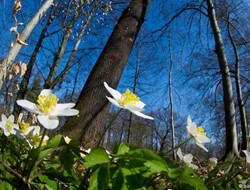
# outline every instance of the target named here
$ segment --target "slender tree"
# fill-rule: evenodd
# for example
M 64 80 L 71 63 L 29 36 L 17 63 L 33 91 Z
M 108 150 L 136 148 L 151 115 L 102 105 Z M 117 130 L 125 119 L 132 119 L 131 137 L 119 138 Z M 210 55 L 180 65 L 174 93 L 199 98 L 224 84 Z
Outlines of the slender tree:
M 241 150 L 248 150 L 249 148 L 249 134 L 247 122 L 245 107 L 245 104 L 243 98 L 242 90 L 241 88 L 240 71 L 239 66 L 240 68 L 240 58 L 238 53 L 237 46 L 233 37 L 231 33 L 230 23 L 229 19 L 229 15 L 228 13 L 227 24 L 227 30 L 231 45 L 232 45 L 234 54 L 235 56 L 235 78 L 236 90 L 238 106 L 240 114 L 240 119 L 242 136 L 241 143 Z
M 235 109 L 233 91 L 232 84 L 230 76 L 230 72 L 222 39 L 220 32 L 220 29 L 217 20 L 215 12 L 214 5 L 212 0 L 206 0 L 207 6 L 208 16 L 211 26 L 214 38 L 215 44 L 215 52 L 217 56 L 221 75 L 222 79 L 224 108 L 225 116 L 226 140 L 226 150 L 223 159 L 228 158 L 232 158 L 236 156 L 238 156 L 237 137 L 236 123 L 235 114 Z
M 37 56 L 42 45 L 43 40 L 46 38 L 46 33 L 49 27 L 55 18 L 56 12 L 54 12 L 50 14 L 46 23 L 41 32 L 38 40 L 36 44 L 35 48 L 32 53 L 28 63 L 27 65 L 27 69 L 20 84 L 20 86 L 16 96 L 16 99 L 24 99 L 28 89 L 28 86 L 30 79 L 33 67 L 35 63 Z M 14 106 L 14 110 L 13 112 L 16 119 L 21 110 L 21 106 L 20 108 L 15 102 Z
M 132 0 L 128 6 L 123 12 L 105 46 L 100 56 L 90 74 L 82 90 L 75 109 L 80 110 L 79 117 L 72 117 L 68 119 L 65 125 L 61 130 L 62 133 L 76 139 L 80 140 L 83 146 L 87 147 L 95 145 L 98 141 L 103 131 L 106 118 L 108 111 L 108 102 L 105 95 L 109 95 L 103 85 L 104 80 L 112 87 L 116 88 L 119 82 L 123 70 L 125 66 L 130 53 L 144 19 L 149 4 L 149 0 Z
M 54 0 L 46 0 L 44 3 L 34 16 L 29 22 L 24 29 L 18 38 L 23 42 L 25 42 L 28 38 L 35 27 L 39 21 L 43 16 L 46 12 L 48 8 L 49 9 L 53 3 Z M 4 80 L 4 78 L 6 74 L 8 68 L 14 61 L 22 46 L 21 44 L 16 42 L 11 48 L 6 56 L 2 62 L 1 67 L 2 72 L 0 72 L 0 88 L 1 90 Z

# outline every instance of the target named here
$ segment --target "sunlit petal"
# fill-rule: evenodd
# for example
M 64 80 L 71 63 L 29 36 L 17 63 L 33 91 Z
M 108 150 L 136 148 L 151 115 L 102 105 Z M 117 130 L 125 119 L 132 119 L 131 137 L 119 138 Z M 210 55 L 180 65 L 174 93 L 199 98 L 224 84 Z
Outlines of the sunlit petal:
M 20 106 L 27 110 L 28 111 L 32 113 L 37 113 L 35 114 L 40 113 L 37 109 L 37 108 L 36 104 L 33 103 L 27 100 L 17 100 L 16 103 Z
M 119 100 L 121 97 L 122 96 L 120 92 L 108 86 L 109 85 L 105 82 L 104 81 L 104 85 L 108 92 L 112 95 L 115 100 Z
M 52 94 L 52 90 L 48 89 L 45 89 L 41 91 L 40 95 L 45 95 L 46 96 Z
M 53 129 L 57 128 L 59 124 L 59 120 L 58 117 L 54 116 L 53 118 L 53 116 L 43 115 L 38 115 L 37 117 L 39 121 L 44 128 L 49 129 Z
M 120 108 L 124 108 L 124 107 L 120 105 L 117 101 L 118 100 L 112 99 L 114 98 L 107 97 L 107 98 L 110 102 L 112 104 Z
M 154 120 L 154 118 L 144 114 L 138 111 L 134 111 L 130 110 L 132 113 L 140 117 L 147 119 Z
M 180 148 L 178 148 L 176 153 L 180 160 L 183 160 L 183 156 L 182 152 Z

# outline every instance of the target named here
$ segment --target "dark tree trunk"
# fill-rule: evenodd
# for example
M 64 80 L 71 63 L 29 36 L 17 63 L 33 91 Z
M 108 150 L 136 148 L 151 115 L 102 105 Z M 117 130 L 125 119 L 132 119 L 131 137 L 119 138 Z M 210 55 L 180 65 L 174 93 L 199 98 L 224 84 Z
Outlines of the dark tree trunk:
M 104 81 L 108 83 L 111 87 L 116 88 L 132 48 L 137 35 L 144 20 L 147 8 L 149 4 L 147 0 L 132 0 L 129 5 L 124 11 L 113 31 L 97 62 L 91 72 L 77 102 L 76 107 L 80 112 L 78 117 L 70 117 L 60 132 L 72 138 L 80 140 L 83 146 L 88 147 L 96 145 L 103 131 L 108 111 L 108 102 L 105 95 L 109 95 L 103 84 Z
M 223 44 L 222 38 L 220 33 L 220 29 L 218 25 L 217 20 L 215 13 L 213 2 L 212 0 L 206 0 L 208 8 L 208 15 L 212 29 L 214 37 L 215 42 L 216 50 L 215 49 L 217 55 L 220 69 L 220 72 L 222 77 L 223 93 L 223 97 L 225 116 L 226 139 L 226 149 L 225 153 L 224 158 L 232 158 L 236 156 L 238 156 L 237 137 L 236 123 L 235 114 L 235 109 L 233 93 L 232 83 L 231 81 L 229 67 L 227 62 L 226 55 Z

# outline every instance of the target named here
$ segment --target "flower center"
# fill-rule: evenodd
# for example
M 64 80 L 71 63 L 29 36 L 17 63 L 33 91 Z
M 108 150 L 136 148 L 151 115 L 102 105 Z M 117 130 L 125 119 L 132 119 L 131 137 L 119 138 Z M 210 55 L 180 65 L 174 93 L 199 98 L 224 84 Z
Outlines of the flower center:
M 9 120 L 7 120 L 5 124 L 5 127 L 8 132 L 12 130 L 14 123 Z
M 31 141 L 32 139 L 32 144 L 36 147 L 38 147 L 41 140 L 42 136 L 38 135 L 40 134 L 36 134 L 32 137 Z M 46 145 L 47 143 L 48 142 L 44 139 L 43 138 L 42 146 Z
M 119 100 L 119 103 L 123 106 L 127 104 L 130 105 L 134 105 L 141 99 L 138 97 L 128 89 L 125 91 L 125 94 L 124 92 Z
M 206 132 L 205 134 L 204 130 L 202 126 L 200 126 L 197 128 L 197 132 L 198 131 L 200 135 L 205 136 L 206 136 Z
M 18 125 L 19 123 L 19 128 L 21 129 L 19 129 L 22 134 L 25 134 L 30 126 L 30 124 L 29 123 L 19 122 Z
M 39 105 L 38 106 L 38 110 L 42 112 L 43 113 L 47 114 L 53 111 L 54 111 L 55 108 L 57 104 L 58 99 L 57 99 L 56 95 L 52 94 L 48 94 L 50 95 L 40 95 L 39 94 L 38 99 L 37 101 Z

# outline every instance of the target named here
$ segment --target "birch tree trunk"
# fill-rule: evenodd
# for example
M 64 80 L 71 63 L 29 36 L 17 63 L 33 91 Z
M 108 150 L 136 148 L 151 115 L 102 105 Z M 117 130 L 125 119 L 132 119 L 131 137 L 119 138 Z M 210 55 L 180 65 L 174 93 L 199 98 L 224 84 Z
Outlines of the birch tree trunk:
M 53 0 L 47 0 L 38 11 L 26 26 L 20 35 L 20 40 L 24 42 L 27 40 L 34 28 L 46 12 L 49 7 L 53 4 Z M 4 80 L 4 78 L 7 72 L 7 70 L 14 61 L 22 46 L 17 43 L 15 43 L 11 48 L 8 53 L 7 55 L 4 59 L 1 65 L 0 79 L 0 90 L 1 90 Z
M 170 60 L 169 77 L 168 75 L 169 79 L 169 92 L 170 108 L 170 123 L 171 129 L 172 145 L 172 150 L 175 146 L 175 134 L 174 117 L 174 113 L 172 90 L 172 75 L 173 59 L 172 51 L 171 38 L 169 34 L 169 46 L 170 56 Z M 173 151 L 173 160 L 176 160 L 176 153 L 177 152 Z
M 242 132 L 241 147 L 240 145 L 241 150 L 248 150 L 249 148 L 249 134 L 247 122 L 245 107 L 241 88 L 240 71 L 239 67 L 240 63 L 239 59 L 239 55 L 238 53 L 236 44 L 232 36 L 230 29 L 230 25 L 229 18 L 228 19 L 227 28 L 229 37 L 235 56 L 235 76 L 236 88 L 237 98 L 240 115 L 241 131 Z
M 223 159 L 228 158 L 232 158 L 236 156 L 238 156 L 237 137 L 236 123 L 235 114 L 235 109 L 232 85 L 228 63 L 226 58 L 226 54 L 224 48 L 222 38 L 220 33 L 220 29 L 218 25 L 216 16 L 214 8 L 213 1 L 211 0 L 206 0 L 207 4 L 208 15 L 214 37 L 216 50 L 215 51 L 217 55 L 220 71 L 222 79 L 223 91 L 223 97 L 224 107 L 225 117 L 226 139 L 226 147 L 225 154 L 223 158 Z
M 104 126 L 108 111 L 108 102 L 105 95 L 109 95 L 103 84 L 104 81 L 108 83 L 113 89 L 117 87 L 122 73 L 138 33 L 142 24 L 143 23 L 147 8 L 149 4 L 148 0 L 132 0 L 128 6 L 123 12 L 105 46 L 100 56 L 90 74 L 83 89 L 82 90 L 80 96 L 76 105 L 76 109 L 80 110 L 79 117 L 70 117 L 60 132 L 72 138 L 80 140 L 82 145 L 86 147 L 91 147 L 97 143 L 104 129 Z

